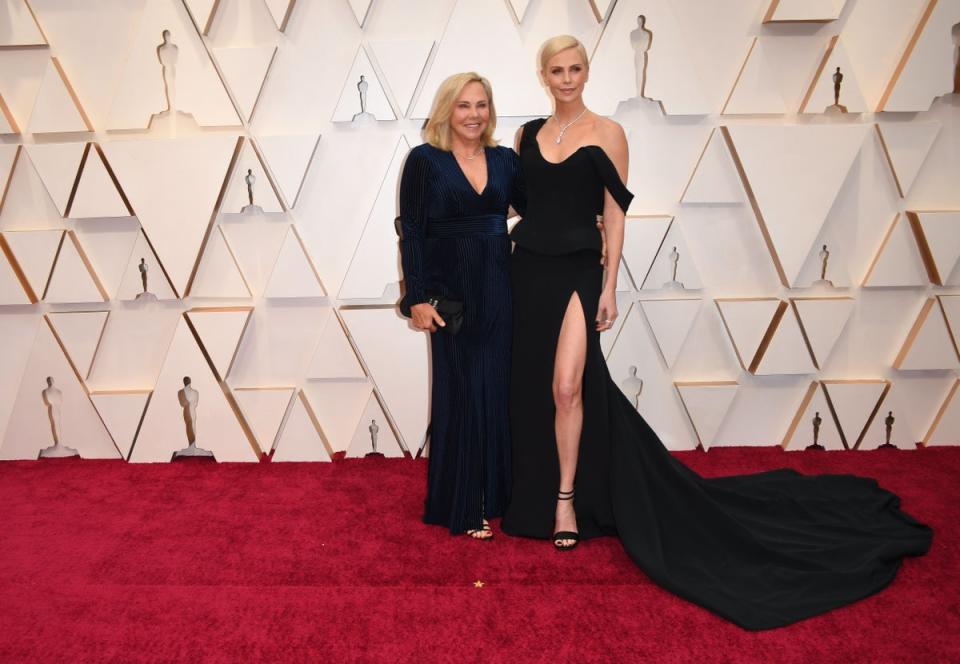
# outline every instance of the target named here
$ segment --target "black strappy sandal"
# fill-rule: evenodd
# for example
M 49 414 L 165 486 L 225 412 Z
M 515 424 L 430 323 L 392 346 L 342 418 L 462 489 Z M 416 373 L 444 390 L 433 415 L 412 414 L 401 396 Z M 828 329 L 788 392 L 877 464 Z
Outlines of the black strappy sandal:
M 559 551 L 566 551 L 574 549 L 580 541 L 580 536 L 578 532 L 566 531 L 554 532 L 553 539 L 553 546 Z M 568 491 L 558 491 L 558 500 L 573 500 L 574 496 L 574 490 Z M 573 540 L 573 544 L 560 544 L 565 540 Z
M 483 519 L 481 529 L 475 529 L 467 530 L 466 533 L 470 538 L 479 541 L 492 541 L 494 538 L 492 529 L 486 519 Z M 483 532 L 489 532 L 490 536 L 477 537 L 476 534 Z

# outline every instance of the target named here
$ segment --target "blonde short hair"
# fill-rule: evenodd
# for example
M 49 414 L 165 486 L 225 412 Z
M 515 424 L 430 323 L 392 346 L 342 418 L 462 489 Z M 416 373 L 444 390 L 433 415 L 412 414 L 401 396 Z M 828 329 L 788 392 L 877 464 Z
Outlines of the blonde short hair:
M 549 39 L 541 45 L 539 61 L 541 70 L 545 70 L 550 59 L 557 54 L 563 51 L 573 48 L 577 50 L 587 68 L 589 69 L 589 59 L 585 47 L 576 37 L 569 35 L 559 35 Z
M 481 143 L 488 148 L 496 145 L 493 135 L 496 128 L 496 115 L 491 84 L 487 79 L 474 72 L 464 72 L 450 76 L 441 83 L 436 93 L 429 117 L 423 130 L 423 137 L 426 142 L 442 150 L 448 151 L 452 148 L 451 137 L 450 118 L 453 112 L 454 104 L 464 88 L 470 83 L 477 82 L 483 86 L 489 104 L 489 121 L 481 137 Z

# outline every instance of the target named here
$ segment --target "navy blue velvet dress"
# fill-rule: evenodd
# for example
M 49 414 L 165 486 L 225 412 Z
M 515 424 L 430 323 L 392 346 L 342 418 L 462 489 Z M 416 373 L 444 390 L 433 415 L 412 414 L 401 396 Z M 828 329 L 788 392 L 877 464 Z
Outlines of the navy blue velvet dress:
M 411 150 L 404 167 L 400 185 L 401 254 L 407 300 L 412 304 L 426 302 L 428 295 L 439 294 L 464 302 L 464 325 L 457 336 L 440 330 L 431 334 L 432 376 L 431 429 L 429 448 L 429 465 L 424 522 L 448 527 L 453 534 L 481 527 L 482 519 L 501 516 L 509 497 L 511 448 L 508 409 L 511 332 L 510 259 L 511 245 L 507 232 L 506 218 L 509 205 L 522 209 L 517 156 L 511 149 L 502 147 L 485 148 L 488 177 L 486 188 L 477 194 L 451 153 L 424 143 Z

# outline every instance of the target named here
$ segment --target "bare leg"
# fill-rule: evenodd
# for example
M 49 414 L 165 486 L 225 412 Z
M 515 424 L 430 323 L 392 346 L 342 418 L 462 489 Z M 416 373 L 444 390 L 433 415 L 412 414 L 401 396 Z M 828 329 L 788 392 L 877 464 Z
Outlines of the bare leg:
M 560 471 L 559 491 L 573 491 L 583 419 L 582 386 L 586 354 L 586 330 L 585 317 L 579 295 L 572 293 L 561 327 L 556 351 L 553 382 L 553 395 L 556 409 L 555 429 Z M 578 532 L 573 500 L 557 500 L 554 532 L 565 531 Z M 574 540 L 560 540 L 560 546 L 572 545 Z

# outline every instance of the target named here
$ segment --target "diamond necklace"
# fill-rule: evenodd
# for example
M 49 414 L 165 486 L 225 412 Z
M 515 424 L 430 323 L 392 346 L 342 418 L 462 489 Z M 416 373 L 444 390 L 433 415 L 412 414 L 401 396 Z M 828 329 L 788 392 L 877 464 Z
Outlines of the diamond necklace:
M 553 116 L 557 121 L 558 124 L 560 124 L 560 130 L 558 135 L 555 140 L 555 144 L 560 144 L 563 136 L 566 130 L 583 116 L 587 109 L 585 106 L 578 115 L 571 121 L 565 125 L 561 124 L 559 120 L 556 115 Z

